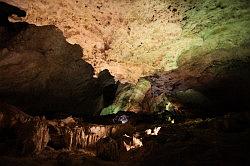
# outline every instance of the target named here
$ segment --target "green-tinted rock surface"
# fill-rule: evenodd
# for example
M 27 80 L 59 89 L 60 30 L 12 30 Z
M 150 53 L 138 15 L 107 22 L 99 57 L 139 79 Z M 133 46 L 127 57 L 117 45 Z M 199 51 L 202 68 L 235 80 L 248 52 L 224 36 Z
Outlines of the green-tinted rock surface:
M 236 1 L 232 0 L 203 0 L 201 1 L 196 1 L 195 8 L 186 12 L 185 15 L 186 20 L 183 24 L 183 32 L 182 37 L 188 37 L 195 38 L 197 37 L 202 39 L 202 43 L 201 43 L 186 51 L 181 54 L 178 60 L 178 66 L 182 65 L 196 55 L 196 57 L 202 56 L 209 53 L 219 49 L 238 49 L 238 47 L 248 45 L 250 37 L 250 6 L 249 1 L 245 0 Z
M 151 85 L 150 82 L 144 79 L 140 79 L 136 85 L 129 85 L 125 86 L 117 96 L 115 102 L 110 106 L 102 110 L 101 115 L 114 114 L 120 111 L 126 111 L 137 112 L 141 111 L 141 105 L 146 94 L 150 89 Z

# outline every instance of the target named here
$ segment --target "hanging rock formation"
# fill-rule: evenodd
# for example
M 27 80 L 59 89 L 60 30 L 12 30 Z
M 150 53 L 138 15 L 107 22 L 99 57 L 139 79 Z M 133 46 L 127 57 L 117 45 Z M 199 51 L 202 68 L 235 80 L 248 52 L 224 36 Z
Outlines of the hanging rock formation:
M 0 51 L 0 98 L 8 102 L 21 107 L 27 112 L 34 115 L 44 114 L 50 112 L 49 116 L 53 116 L 53 113 L 72 114 L 95 114 L 103 107 L 102 92 L 105 87 L 115 83 L 113 78 L 110 74 L 100 80 L 93 78 L 93 67 L 82 59 L 82 48 L 78 45 L 72 45 L 66 42 L 65 38 L 60 30 L 54 26 L 37 26 L 24 23 L 7 23 L 9 24 L 0 26 L 0 34 L 1 38 Z M 112 80 L 108 82 L 105 80 Z

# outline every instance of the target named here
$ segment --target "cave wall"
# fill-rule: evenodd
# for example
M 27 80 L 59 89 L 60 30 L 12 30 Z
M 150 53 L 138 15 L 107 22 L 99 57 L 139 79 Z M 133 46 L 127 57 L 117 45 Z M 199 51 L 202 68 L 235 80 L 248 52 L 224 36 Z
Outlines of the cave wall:
M 186 20 L 183 25 L 183 36 L 198 37 L 202 39 L 202 44 L 194 46 L 190 49 L 182 53 L 178 60 L 178 66 L 180 66 L 193 57 L 201 57 L 204 55 L 220 49 L 235 50 L 239 50 L 239 47 L 249 48 L 249 41 L 250 37 L 249 32 L 250 20 L 249 22 L 250 14 L 250 5 L 248 1 L 244 0 L 235 1 L 229 0 L 200 0 L 195 5 L 195 10 L 190 10 L 185 13 Z
M 114 1 L 100 0 L 96 1 L 82 0 L 75 1 L 71 0 L 61 1 L 46 1 L 38 0 L 32 1 L 8 0 L 8 2 L 24 8 L 28 14 L 23 20 L 38 25 L 55 25 L 62 30 L 64 35 L 70 43 L 76 43 L 84 48 L 83 58 L 94 66 L 97 73 L 104 69 L 109 69 L 116 78 L 123 82 L 127 81 L 135 83 L 139 77 L 149 75 L 157 71 L 168 71 L 176 68 L 191 57 L 201 55 L 217 49 L 237 47 L 249 41 L 249 4 L 247 0 L 239 0 L 235 1 L 231 0 L 180 0 L 176 1 L 166 0 L 149 1 L 143 0 L 138 0 L 134 1 L 130 0 Z
M 243 69 L 249 61 L 249 4 L 246 0 L 238 1 L 211 0 L 181 1 L 156 1 L 150 2 L 142 0 L 134 1 L 65 1 L 61 2 L 47 1 L 41 1 L 37 0 L 32 2 L 24 1 L 8 1 L 9 3 L 20 6 L 28 11 L 27 17 L 23 19 L 12 16 L 9 20 L 14 21 L 24 20 L 39 25 L 54 24 L 60 29 L 69 42 L 74 43 L 79 43 L 83 48 L 84 52 L 78 51 L 78 59 L 82 57 L 93 65 L 97 72 L 107 67 L 115 77 L 121 81 L 136 82 L 138 78 L 142 76 L 163 73 L 163 77 L 169 74 L 164 72 L 180 67 L 180 69 L 172 72 L 175 73 L 182 73 L 177 80 L 188 80 L 192 77 L 202 79 L 201 83 L 191 79 L 190 83 L 186 82 L 179 90 L 183 90 L 204 84 L 209 84 L 205 81 L 221 79 L 217 77 L 226 77 L 228 71 L 230 75 L 242 75 L 242 77 L 232 77 L 228 82 L 224 80 L 224 84 L 233 83 L 234 79 L 241 80 L 239 79 L 248 80 L 248 68 Z M 61 55 L 55 57 L 55 61 L 62 59 L 61 54 L 61 49 L 56 47 L 65 47 L 59 43 L 51 46 L 58 48 L 52 54 Z M 41 54 L 46 54 L 43 47 L 31 46 L 35 42 L 31 40 L 30 47 L 40 50 Z M 67 85 L 78 84 L 74 77 L 69 77 Z M 56 94 L 60 96 L 61 91 L 55 87 Z M 11 43 L 15 45 L 20 46 L 25 48 L 25 44 Z M 45 39 L 45 46 L 49 44 L 51 40 Z M 74 89 L 74 93 L 81 93 L 78 89 Z M 8 53 L 8 49 L 4 49 L 3 54 Z M 244 84 L 243 91 L 248 88 Z M 64 83 L 59 81 L 62 78 L 58 78 L 57 82 Z M 38 42 L 40 37 L 35 37 Z M 29 42 L 29 40 L 24 39 L 24 42 Z M 66 57 L 71 60 L 72 57 Z M 177 86 L 169 84 L 168 86 Z M 191 83 L 195 85 L 190 86 Z

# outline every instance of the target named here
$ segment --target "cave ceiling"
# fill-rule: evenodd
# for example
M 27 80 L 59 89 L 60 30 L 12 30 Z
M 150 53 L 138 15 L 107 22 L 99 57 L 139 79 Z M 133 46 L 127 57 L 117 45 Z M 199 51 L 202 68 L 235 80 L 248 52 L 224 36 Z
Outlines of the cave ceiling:
M 90 63 L 94 67 L 96 74 L 107 68 L 116 79 L 125 82 L 136 83 L 140 77 L 151 75 L 157 72 L 169 71 L 176 68 L 194 56 L 202 56 L 215 50 L 236 48 L 243 45 L 248 45 L 249 37 L 250 15 L 249 4 L 247 0 L 238 1 L 216 0 L 155 0 L 153 1 L 143 0 L 59 0 L 55 1 L 51 0 L 3 0 L 27 11 L 27 17 L 23 18 L 14 17 L 9 18 L 13 21 L 23 21 L 40 26 L 43 25 L 55 25 L 61 30 L 69 43 L 74 44 L 79 44 L 83 49 L 83 59 Z
M 98 0 L 94 1 L 88 0 L 60 0 L 56 1 L 48 0 L 35 0 L 31 1 L 15 0 L 7 0 L 10 4 L 18 6 L 27 11 L 27 17 L 22 20 L 37 25 L 56 25 L 63 33 L 69 43 L 74 44 L 78 44 L 84 49 L 83 58 L 94 66 L 97 73 L 107 68 L 116 78 L 123 82 L 136 82 L 139 77 L 145 76 L 151 74 L 156 71 L 163 70 L 170 70 L 176 68 L 176 61 L 178 56 L 185 50 L 195 43 L 201 42 L 200 38 L 191 38 L 187 37 L 180 40 L 182 32 L 182 26 L 183 12 L 192 6 L 192 2 L 170 1 L 165 1 L 159 0 L 155 1 L 139 0 L 135 1 L 129 0 L 116 1 L 118 0 Z M 12 21 L 20 21 L 20 18 L 11 17 Z

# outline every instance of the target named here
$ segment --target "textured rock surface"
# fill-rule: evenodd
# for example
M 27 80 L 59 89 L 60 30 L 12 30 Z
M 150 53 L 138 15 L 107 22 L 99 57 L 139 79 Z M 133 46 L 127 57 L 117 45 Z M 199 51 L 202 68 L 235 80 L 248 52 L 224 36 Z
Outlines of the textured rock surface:
M 27 111 L 32 111 L 33 114 L 39 113 L 39 111 L 51 111 L 60 112 L 60 111 L 84 113 L 94 113 L 102 107 L 101 97 L 102 83 L 93 77 L 93 69 L 90 64 L 87 63 L 81 59 L 82 51 L 81 46 L 68 44 L 60 30 L 53 26 L 44 26 L 38 27 L 34 25 L 30 25 L 23 23 L 11 24 L 9 27 L 1 27 L 1 36 L 7 37 L 2 39 L 0 54 L 0 86 L 1 98 L 16 104 L 26 107 Z M 109 77 L 112 81 L 112 76 Z
M 5 149 L 7 151 L 1 151 L 0 154 L 6 154 L 10 153 L 13 155 L 17 154 L 18 155 L 27 155 L 38 154 L 42 152 L 46 146 L 49 140 L 49 131 L 45 119 L 37 117 L 34 118 L 24 113 L 17 108 L 13 106 L 1 103 L 0 104 L 0 113 L 1 117 L 0 122 L 1 144 L 1 149 Z
M 162 93 L 165 93 L 173 97 L 173 101 L 183 106 L 192 107 L 192 102 L 195 103 L 192 99 L 196 100 L 199 99 L 206 98 L 211 102 L 207 104 L 200 102 L 200 109 L 206 112 L 205 110 L 214 111 L 218 110 L 223 111 L 242 111 L 249 110 L 249 106 L 248 102 L 250 98 L 249 94 L 250 76 L 249 78 L 250 70 L 249 66 L 250 60 L 250 49 L 249 45 L 244 47 L 240 47 L 237 49 L 223 49 L 217 50 L 208 54 L 204 54 L 202 57 L 194 57 L 176 70 L 159 75 L 151 78 L 152 84 L 152 88 L 156 96 Z M 191 94 L 187 92 L 191 89 L 200 93 L 199 97 L 195 99 L 195 93 Z
M 24 8 L 28 14 L 25 20 L 38 25 L 55 25 L 61 29 L 69 42 L 80 44 L 84 49 L 84 58 L 93 65 L 97 72 L 106 68 L 110 70 L 112 74 L 122 81 L 136 82 L 139 77 L 151 74 L 157 71 L 167 71 L 176 68 L 192 56 L 200 56 L 218 49 L 237 47 L 249 41 L 249 5 L 248 0 L 243 0 L 239 1 L 229 0 L 169 0 L 164 1 L 160 0 L 151 1 L 145 0 L 130 1 L 132 0 L 110 1 L 100 0 L 96 1 L 82 0 L 47 1 L 37 0 L 33 1 L 11 0 L 7 0 L 8 2 Z
M 17 124 L 24 123 L 28 122 L 31 118 L 32 117 L 28 115 L 20 111 L 20 110 L 13 106 L 1 102 L 0 105 L 0 118 L 0 127 L 3 128 L 10 128 L 16 125 Z
M 85 56 L 99 70 L 106 65 L 115 73 L 117 78 L 135 82 L 139 76 L 154 72 L 156 74 L 141 80 L 135 85 L 125 86 L 118 94 L 115 103 L 106 109 L 105 114 L 120 111 L 135 111 L 133 112 L 169 110 L 154 114 L 138 114 L 126 112 L 121 112 L 116 115 L 112 115 L 92 117 L 85 116 L 79 119 L 70 117 L 60 120 L 48 120 L 44 118 L 32 117 L 20 111 L 25 110 L 34 114 L 59 113 L 65 114 L 98 113 L 101 108 L 110 104 L 117 86 L 112 77 L 106 70 L 99 74 L 98 80 L 93 78 L 93 68 L 81 59 L 82 49 L 76 45 L 72 46 L 66 42 L 61 32 L 53 26 L 43 26 L 39 27 L 25 23 L 12 23 L 0 28 L 0 99 L 21 106 L 19 111 L 16 107 L 0 103 L 0 165 L 79 165 L 215 165 L 249 165 L 249 112 L 250 88 L 249 27 L 249 4 L 247 0 L 236 1 L 224 0 L 176 1 L 159 0 L 153 1 L 140 0 L 136 1 L 88 1 L 88 4 L 81 5 L 86 0 L 78 1 L 45 1 L 39 0 L 31 1 L 7 0 L 18 5 L 25 5 L 28 10 L 36 13 L 34 17 L 28 13 L 26 20 L 40 24 L 54 24 L 63 30 L 64 35 L 72 42 L 78 42 L 86 49 Z M 166 119 L 170 119 L 175 110 L 179 111 L 190 112 L 196 115 L 200 119 L 183 119 L 174 123 L 166 123 Z M 29 158 L 15 158 L 16 154 L 35 155 Z M 157 134 L 147 135 L 152 129 L 157 129 Z M 167 72 L 162 72 L 176 67 L 177 61 L 180 68 Z M 21 20 L 15 16 L 11 16 L 12 21 Z M 115 162 L 98 159 L 119 160 Z M 85 39 L 80 36 L 88 36 L 85 41 L 81 43 Z M 127 124 L 113 124 L 123 122 Z M 85 21 L 79 21 L 84 17 Z M 109 23 L 108 15 L 111 19 Z M 229 111 L 234 113 L 224 113 Z
M 192 8 L 192 2 L 176 1 L 163 1 L 159 0 L 155 1 L 140 0 L 136 1 L 127 0 L 117 1 L 114 0 L 110 1 L 100 0 L 96 1 L 82 0 L 75 1 L 71 0 L 61 1 L 45 1 L 37 0 L 33 1 L 7 0 L 10 3 L 24 8 L 28 12 L 27 17 L 23 20 L 38 25 L 55 25 L 62 30 L 65 36 L 69 42 L 80 44 L 84 49 L 84 58 L 93 65 L 97 72 L 106 68 L 121 81 L 137 82 L 137 79 L 142 76 L 153 72 L 162 68 L 168 70 L 176 67 L 175 61 L 179 54 L 190 47 L 194 41 L 199 41 L 199 39 L 185 38 L 179 40 L 182 30 L 181 25 L 182 15 L 184 11 Z
M 0 112 L 0 131 L 1 135 L 0 140 L 2 140 L 0 145 L 1 149 L 5 149 L 10 145 L 9 150 L 5 151 L 0 151 L 0 154 L 23 155 L 37 155 L 44 151 L 46 147 L 49 147 L 58 150 L 76 151 L 85 149 L 90 148 L 95 148 L 100 139 L 107 137 L 119 137 L 125 134 L 134 132 L 135 128 L 129 124 L 124 125 L 116 124 L 103 125 L 83 123 L 78 119 L 70 117 L 60 120 L 47 120 L 43 117 L 32 117 L 24 113 L 20 110 L 15 107 L 5 104 L 1 103 Z M 115 147 L 117 151 L 110 159 L 113 160 L 117 159 L 118 147 Z M 100 153 L 104 153 L 100 148 L 102 143 L 98 145 L 98 149 Z M 13 144 L 10 147 L 11 142 Z M 104 151 L 108 149 L 104 149 Z
M 144 79 L 140 79 L 136 85 L 129 85 L 125 86 L 121 89 L 119 91 L 113 104 L 108 107 L 104 108 L 101 113 L 101 115 L 114 114 L 118 112 L 119 111 L 128 111 L 137 113 L 143 111 L 142 108 L 143 99 L 144 99 L 146 94 L 150 89 L 151 87 L 150 82 Z
M 195 56 L 188 60 L 181 66 L 177 69 L 167 72 L 159 72 L 152 76 L 142 79 L 135 85 L 130 85 L 123 88 L 118 94 L 115 101 L 111 106 L 104 108 L 101 114 L 107 114 L 116 113 L 120 111 L 148 112 L 161 111 L 166 109 L 170 111 L 174 110 L 180 113 L 183 111 L 188 112 L 192 112 L 197 116 L 204 114 L 209 115 L 207 114 L 221 113 L 225 111 L 244 111 L 249 110 L 249 106 L 248 102 L 250 98 L 250 76 L 250 69 L 249 65 L 250 61 L 250 45 L 246 45 L 241 47 L 229 49 L 219 49 L 203 55 L 204 56 Z M 149 86 L 139 86 L 140 84 L 145 85 Z M 144 84 L 140 82 L 144 79 Z
M 5 119 L 13 119 L 14 125 L 9 124 L 4 126 L 13 126 L 7 131 L 2 132 L 4 128 L 0 126 L 0 141 L 0 165 L 39 165 L 43 164 L 48 165 L 68 164 L 75 165 L 153 165 L 165 165 L 165 163 L 172 165 L 180 164 L 181 165 L 217 165 L 222 164 L 231 165 L 243 165 L 249 162 L 249 124 L 250 116 L 249 112 L 228 113 L 223 116 L 218 116 L 214 118 L 200 119 L 190 119 L 177 124 L 149 124 L 141 121 L 135 124 L 132 130 L 128 130 L 128 125 L 108 125 L 82 124 L 78 119 L 70 117 L 59 120 L 46 120 L 43 118 L 33 118 L 23 113 L 13 106 L 2 104 L 0 108 L 1 116 L 4 115 Z M 62 134 L 62 138 L 68 140 L 70 146 L 56 148 L 50 143 L 53 141 L 61 143 L 53 134 L 58 134 L 57 130 L 52 130 L 52 126 L 61 131 L 67 130 L 72 132 L 72 137 L 68 137 L 66 133 Z M 144 132 L 154 128 L 159 128 L 158 135 L 148 135 Z M 47 125 L 49 129 L 50 142 L 44 147 L 48 139 L 44 139 L 47 134 L 40 131 L 45 131 Z M 16 155 L 15 151 L 22 152 L 28 152 L 27 157 Z M 82 128 L 86 137 L 89 136 L 88 140 L 83 140 L 80 130 L 76 130 Z M 131 147 L 138 146 L 126 152 L 124 145 L 128 145 Z M 86 144 L 86 147 L 81 147 L 79 143 Z M 88 144 L 96 149 L 88 149 Z M 16 117 L 23 117 L 29 120 L 19 119 Z M 99 139 L 92 139 L 94 134 Z M 136 144 L 139 139 L 139 146 Z M 39 151 L 34 151 L 34 149 L 39 149 Z M 29 154 L 34 154 L 30 158 Z M 116 160 L 114 161 L 104 161 L 106 160 Z M 8 114 L 10 112 L 16 114 Z
M 71 124 L 67 124 L 54 121 L 48 121 L 50 130 L 50 133 L 51 139 L 48 145 L 53 148 L 58 149 L 79 150 L 79 149 L 94 148 L 99 140 L 103 138 L 111 136 L 122 135 L 129 131 L 133 131 L 134 129 L 132 126 L 128 125 L 121 125 L 117 124 L 109 125 L 85 124 L 82 124 L 78 122 L 76 122 Z
M 34 118 L 28 122 L 22 125 L 23 124 L 20 124 L 16 126 L 17 144 L 18 147 L 16 148 L 20 150 L 22 154 L 26 155 L 37 154 L 41 153 L 45 148 L 46 147 L 48 142 L 49 142 L 50 137 L 49 136 L 49 132 L 46 120 L 38 117 Z
M 97 157 L 98 157 L 104 160 L 118 160 L 119 156 L 119 154 L 118 143 L 113 139 L 109 137 L 104 138 L 100 139 L 97 143 L 96 149 L 97 153 L 96 151 Z
M 190 10 L 185 13 L 186 20 L 183 24 L 183 32 L 182 36 L 184 37 L 188 36 L 193 38 L 195 37 L 202 38 L 202 42 L 198 45 L 195 45 L 190 49 L 182 53 L 178 59 L 178 66 L 181 66 L 185 61 L 189 60 L 193 57 L 201 57 L 206 54 L 211 53 L 219 49 L 223 49 L 230 50 L 233 52 L 242 46 L 249 46 L 250 32 L 249 28 L 250 24 L 249 17 L 250 19 L 250 3 L 246 0 L 239 1 L 227 0 L 203 0 L 195 2 L 195 10 Z

